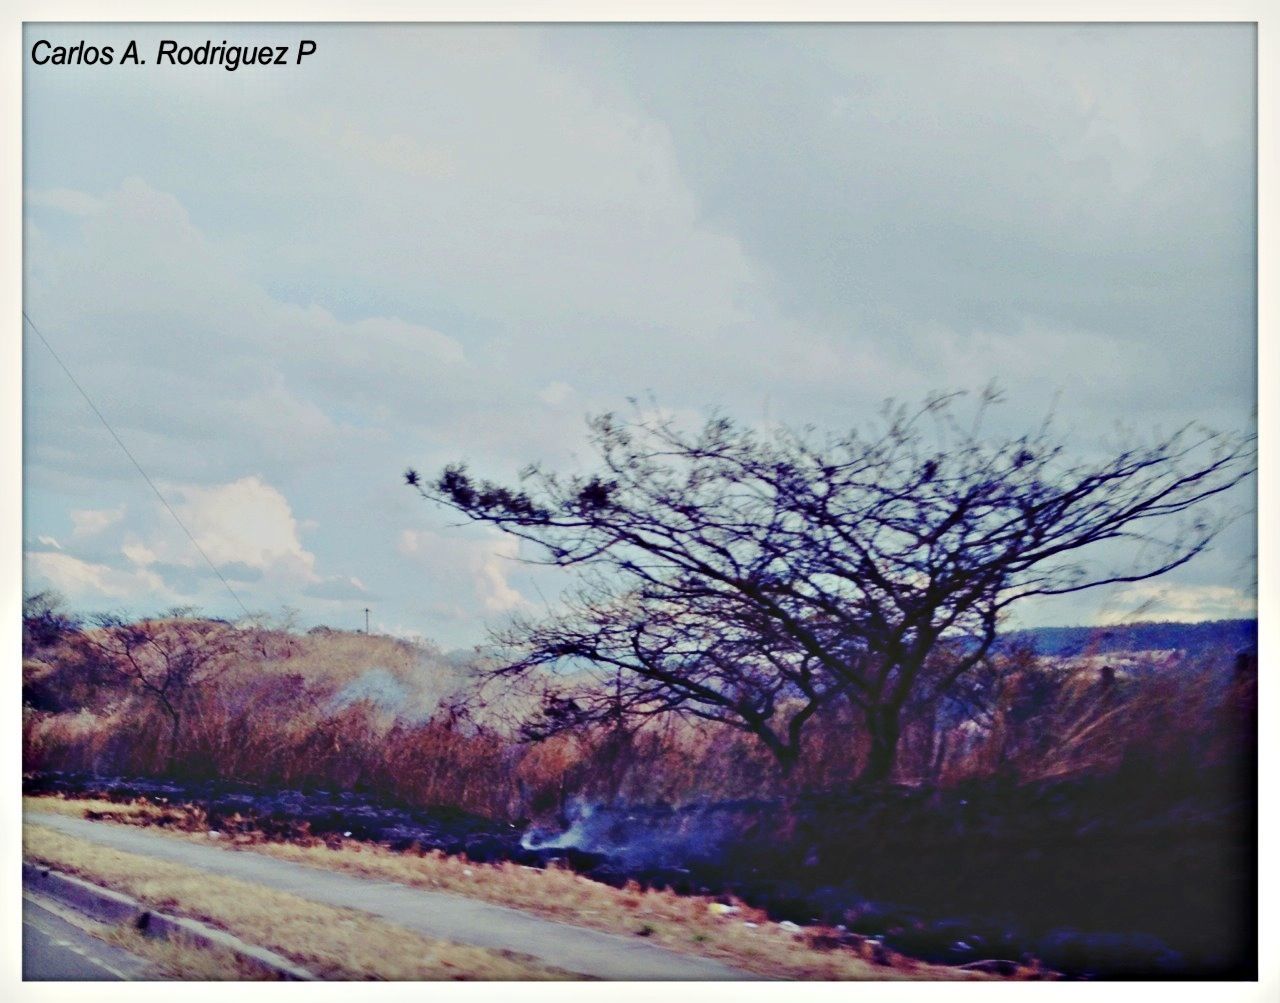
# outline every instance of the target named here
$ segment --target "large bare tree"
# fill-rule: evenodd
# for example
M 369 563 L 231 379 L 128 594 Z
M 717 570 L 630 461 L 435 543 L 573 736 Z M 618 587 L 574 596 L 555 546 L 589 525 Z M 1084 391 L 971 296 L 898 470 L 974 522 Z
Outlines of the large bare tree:
M 224 622 L 193 617 L 189 609 L 177 609 L 160 618 L 132 621 L 117 614 L 100 614 L 91 618 L 92 628 L 77 635 L 75 642 L 81 658 L 125 679 L 163 712 L 169 724 L 166 758 L 172 766 L 179 748 L 182 721 L 193 693 L 227 667 L 241 640 L 236 628 Z
M 955 395 L 933 398 L 917 410 L 889 405 L 872 433 L 756 432 L 719 417 L 692 435 L 661 418 L 600 416 L 589 423 L 601 466 L 589 475 L 562 476 L 530 466 L 515 487 L 474 480 L 462 463 L 448 466 L 430 483 L 410 469 L 405 477 L 423 496 L 536 545 L 532 561 L 579 570 L 577 586 L 544 618 L 519 617 L 498 635 L 506 650 L 498 675 L 537 681 L 544 692 L 540 715 L 528 725 L 534 735 L 583 724 L 674 712 L 728 724 L 759 737 L 786 770 L 797 762 L 807 722 L 826 706 L 848 700 L 864 723 L 868 751 L 861 779 L 880 782 L 893 774 L 904 706 L 924 681 L 942 692 L 987 656 L 1006 610 L 1018 601 L 1155 577 L 1182 565 L 1206 548 L 1224 523 L 1201 514 L 1200 504 L 1236 484 L 1253 470 L 1254 438 L 1186 428 L 1150 443 L 1115 448 L 1101 459 L 1069 461 L 1047 422 L 1028 435 L 995 439 L 981 432 L 989 392 L 971 422 L 958 416 Z

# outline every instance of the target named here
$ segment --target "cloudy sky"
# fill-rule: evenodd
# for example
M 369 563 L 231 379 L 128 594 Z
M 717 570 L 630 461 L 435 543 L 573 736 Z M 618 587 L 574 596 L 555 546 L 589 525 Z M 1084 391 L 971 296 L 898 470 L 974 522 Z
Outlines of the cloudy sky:
M 305 625 L 361 626 L 367 605 L 375 628 L 465 646 L 512 610 L 541 606 L 558 584 L 521 566 L 513 542 L 454 522 L 403 487 L 401 472 L 467 458 L 476 471 L 506 477 L 529 461 L 581 468 L 584 417 L 647 395 L 689 422 L 715 408 L 748 422 L 856 426 L 884 399 L 999 382 L 1008 396 L 996 420 L 1011 430 L 1037 423 L 1054 402 L 1062 435 L 1083 454 L 1104 447 L 1120 425 L 1147 434 L 1197 419 L 1226 430 L 1250 428 L 1255 401 L 1254 36 L 1249 26 L 433 27 L 27 27 L 27 39 L 154 47 L 157 40 L 292 44 L 315 38 L 317 55 L 290 68 L 25 66 L 25 308 L 244 601 L 254 611 L 296 607 Z M 233 616 L 235 604 L 37 339 L 25 347 L 26 587 L 57 587 L 78 609 L 148 611 L 185 603 Z M 1026 609 L 1022 623 L 1088 623 L 1127 614 L 1200 619 L 1253 613 L 1253 517 L 1244 515 L 1210 554 L 1161 582 Z M 1251 483 L 1226 503 L 1249 509 Z

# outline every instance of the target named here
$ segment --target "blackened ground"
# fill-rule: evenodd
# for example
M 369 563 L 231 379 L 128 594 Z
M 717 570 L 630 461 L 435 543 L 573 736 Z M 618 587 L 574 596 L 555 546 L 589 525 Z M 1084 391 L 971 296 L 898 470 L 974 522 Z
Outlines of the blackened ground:
M 519 827 L 448 808 L 423 809 L 385 803 L 359 792 L 320 790 L 270 790 L 254 785 L 214 780 L 183 782 L 160 778 L 96 777 L 84 774 L 49 772 L 24 778 L 24 792 L 31 794 L 57 793 L 69 796 L 94 796 L 121 803 L 143 798 L 162 803 L 197 806 L 206 813 L 210 829 L 231 831 L 239 827 L 252 828 L 270 837 L 286 839 L 305 834 L 320 836 L 340 834 L 357 840 L 384 843 L 399 851 L 416 846 L 452 854 L 465 854 L 477 862 L 509 858 L 518 850 L 521 831 Z
M 1200 769 L 1171 780 L 1169 773 L 1133 767 L 1106 778 L 1023 786 L 986 781 L 938 792 L 902 788 L 797 797 L 784 803 L 747 800 L 685 806 L 578 804 L 553 823 L 527 829 L 455 811 L 386 804 L 362 794 L 321 790 L 271 791 L 240 785 L 46 774 L 25 779 L 28 793 L 88 794 L 123 801 L 139 797 L 201 806 L 214 829 L 249 823 L 271 836 L 340 834 L 401 848 L 435 848 L 480 862 L 505 859 L 538 866 L 556 860 L 614 886 L 630 881 L 687 892 L 735 895 L 782 920 L 839 924 L 909 955 L 946 964 L 1034 956 L 1050 968 L 1083 977 L 1253 978 L 1256 971 L 1256 820 L 1249 778 Z

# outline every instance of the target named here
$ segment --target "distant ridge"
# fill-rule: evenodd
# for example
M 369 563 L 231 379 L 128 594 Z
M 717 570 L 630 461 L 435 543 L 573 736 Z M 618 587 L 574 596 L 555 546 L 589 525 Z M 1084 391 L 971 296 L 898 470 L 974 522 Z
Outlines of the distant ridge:
M 1001 637 L 1002 646 L 1031 641 L 1039 654 L 1068 657 L 1086 653 L 1180 649 L 1193 656 L 1216 650 L 1238 651 L 1244 649 L 1257 650 L 1257 619 L 1253 618 L 1184 623 L 1172 622 L 1145 622 L 1100 626 L 1044 627 L 1009 632 Z

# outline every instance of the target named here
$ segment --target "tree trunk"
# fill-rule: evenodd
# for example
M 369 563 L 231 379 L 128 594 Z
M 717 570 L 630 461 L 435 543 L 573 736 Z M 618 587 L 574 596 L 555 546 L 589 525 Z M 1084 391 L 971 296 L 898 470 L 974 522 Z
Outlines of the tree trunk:
M 787 747 L 775 752 L 775 759 L 778 765 L 781 774 L 784 779 L 789 779 L 792 775 L 798 763 L 799 755 L 796 749 L 790 747 Z
M 177 758 L 180 728 L 180 715 L 176 710 L 166 704 L 165 708 L 170 720 L 169 746 L 166 762 L 166 769 L 171 772 L 174 770 Z
M 882 783 L 891 779 L 896 763 L 897 751 L 900 733 L 899 708 L 891 706 L 878 705 L 866 709 L 865 721 L 870 742 L 867 761 L 859 777 L 859 782 L 873 784 Z

